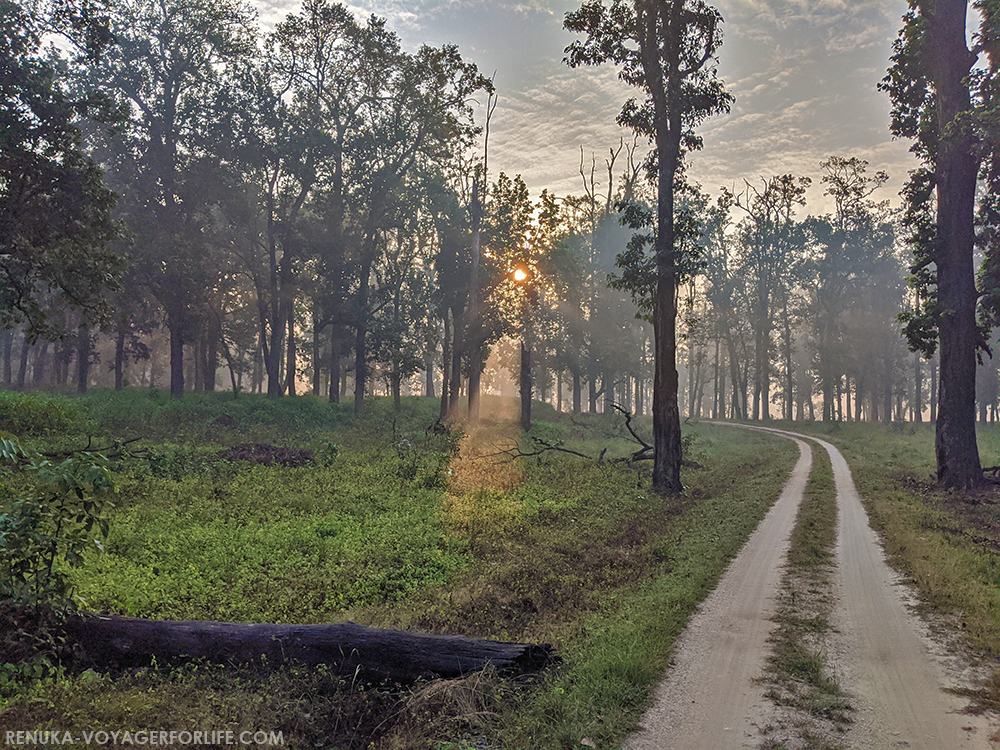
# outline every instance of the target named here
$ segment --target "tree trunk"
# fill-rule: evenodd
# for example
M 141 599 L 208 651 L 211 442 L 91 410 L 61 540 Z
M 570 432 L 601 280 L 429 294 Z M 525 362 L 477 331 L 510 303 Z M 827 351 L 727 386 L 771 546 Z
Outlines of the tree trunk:
M 314 300 L 313 326 L 312 337 L 312 361 L 313 365 L 312 392 L 314 396 L 319 397 L 322 391 L 321 341 L 321 335 L 325 326 L 320 324 L 319 315 L 315 311 L 320 302 Z
M 184 377 L 184 362 L 183 349 L 184 343 L 180 322 L 177 317 L 168 315 L 168 324 L 170 344 L 170 382 L 171 396 L 177 400 L 183 396 L 185 384 Z
M 342 328 L 337 322 L 331 325 L 329 369 L 329 392 L 328 397 L 330 403 L 340 403 L 341 357 L 341 334 Z
M 118 391 L 122 390 L 124 385 L 124 369 L 125 355 L 124 348 L 126 337 L 126 327 L 124 321 L 119 321 L 116 332 L 115 351 L 115 390 Z
M 520 419 L 521 431 L 526 432 L 531 429 L 531 406 L 532 388 L 530 343 L 522 339 L 520 346 L 520 400 L 521 404 Z
M 221 331 L 218 318 L 215 314 L 210 312 L 206 325 L 205 360 L 205 367 L 203 379 L 204 390 L 208 392 L 214 392 L 216 388 L 217 372 L 219 365 L 219 342 L 221 338 Z
M 3 378 L 3 383 L 9 387 L 12 383 L 12 347 L 14 335 L 14 330 L 9 328 L 3 330 L 2 334 Z
M 936 422 L 937 416 L 938 379 L 937 359 L 931 360 L 931 382 L 929 400 L 929 405 L 930 411 L 929 418 L 932 423 Z
M 77 392 L 83 394 L 87 392 L 90 364 L 91 342 L 89 328 L 85 322 L 81 322 L 78 331 L 78 347 L 77 351 L 78 361 L 77 384 Z
M 424 361 L 425 379 L 425 398 L 436 398 L 434 379 L 434 362 L 433 353 L 428 351 L 425 355 Z
M 469 355 L 468 416 L 470 422 L 478 421 L 480 410 L 480 390 L 481 376 L 485 358 L 483 350 L 484 345 L 482 311 L 479 283 L 479 272 L 481 260 L 481 212 L 478 180 L 474 180 L 471 211 L 472 215 L 472 240 L 468 305 L 468 323 L 465 327 L 465 345 Z
M 958 118 L 972 108 L 967 80 L 975 56 L 966 47 L 966 22 L 967 0 L 937 0 L 933 14 L 928 16 L 927 32 L 937 107 L 937 121 L 941 138 L 935 164 L 938 244 L 935 255 L 939 304 L 950 313 L 938 316 L 940 351 L 940 386 L 935 441 L 938 480 L 946 487 L 968 488 L 981 484 L 983 479 L 975 429 L 976 305 L 977 296 L 973 263 L 975 194 L 978 166 L 967 127 L 958 127 L 953 135 L 946 132 Z
M 371 270 L 371 261 L 362 264 L 359 274 L 359 286 L 357 294 L 357 314 L 355 344 L 355 400 L 354 404 L 355 412 L 359 412 L 363 409 L 367 372 L 367 355 L 366 344 L 369 286 Z M 373 247 L 376 242 L 373 234 L 369 241 Z
M 47 369 L 49 348 L 51 344 L 47 341 L 42 341 L 36 352 L 33 367 L 32 378 L 32 382 L 35 388 L 43 388 Z
M 153 660 L 162 665 L 201 660 L 225 664 L 248 664 L 268 669 L 286 665 L 299 665 L 311 668 L 323 665 L 337 674 L 372 681 L 412 682 L 420 678 L 438 677 L 452 678 L 479 671 L 490 665 L 502 672 L 513 675 L 539 671 L 555 658 L 549 645 L 507 643 L 457 636 L 436 636 L 370 628 L 350 623 L 307 625 L 242 624 L 196 621 L 159 621 L 120 617 L 76 616 L 67 621 L 66 630 L 81 647 L 86 661 L 101 668 L 124 669 L 148 667 Z
M 296 373 L 297 369 L 296 350 L 296 340 L 294 328 L 294 303 L 290 300 L 287 305 L 287 332 L 286 363 L 286 389 L 289 396 L 296 396 Z
M 26 334 L 22 336 L 17 380 L 16 387 L 18 391 L 23 391 L 25 387 L 28 359 L 30 347 Z
M 460 333 L 459 329 L 460 313 L 452 307 L 452 316 L 454 342 L 452 347 L 449 386 L 449 413 L 454 415 L 459 407 L 459 402 L 461 379 L 462 349 L 469 346 L 468 330 L 465 331 L 465 340 L 460 343 Z
M 439 414 L 439 418 L 443 420 L 449 415 L 449 385 L 451 369 L 451 336 L 452 336 L 448 310 L 444 308 L 442 316 L 443 327 L 442 356 L 442 382 Z

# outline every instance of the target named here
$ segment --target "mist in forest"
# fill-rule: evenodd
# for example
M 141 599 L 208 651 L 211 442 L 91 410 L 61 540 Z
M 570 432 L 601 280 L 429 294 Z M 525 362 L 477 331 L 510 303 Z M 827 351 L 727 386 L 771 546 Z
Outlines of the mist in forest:
M 264 32 L 249 8 L 232 1 L 176 0 L 153 4 L 137 1 L 110 4 L 101 24 L 63 23 L 58 51 L 47 49 L 60 19 L 16 5 L 2 10 L 24 34 L 9 59 L 24 78 L 24 106 L 39 104 L 32 76 L 56 82 L 43 123 L 10 158 L 23 160 L 7 182 L 4 215 L 2 381 L 7 389 L 68 391 L 132 388 L 265 394 L 273 399 L 305 394 L 361 407 L 368 396 L 436 398 L 443 416 L 465 414 L 474 393 L 517 400 L 525 352 L 529 353 L 531 396 L 564 412 L 649 414 L 652 397 L 654 265 L 652 217 L 656 194 L 647 139 L 625 134 L 606 143 L 565 144 L 578 168 L 573 192 L 534 191 L 489 149 L 489 124 L 499 101 L 493 79 L 453 44 L 406 50 L 389 22 L 374 16 L 360 20 L 341 3 L 311 0 Z M 745 174 L 741 183 L 711 192 L 684 178 L 677 197 L 679 396 L 682 416 L 746 419 L 917 421 L 935 419 L 936 361 L 909 352 L 899 325 L 920 303 L 906 283 L 910 271 L 901 210 L 877 193 L 891 177 L 850 153 L 828 155 L 810 176 Z M 985 357 L 976 383 L 980 420 L 996 418 L 998 381 L 994 360 Z M 811 212 L 805 196 L 819 189 L 828 212 Z

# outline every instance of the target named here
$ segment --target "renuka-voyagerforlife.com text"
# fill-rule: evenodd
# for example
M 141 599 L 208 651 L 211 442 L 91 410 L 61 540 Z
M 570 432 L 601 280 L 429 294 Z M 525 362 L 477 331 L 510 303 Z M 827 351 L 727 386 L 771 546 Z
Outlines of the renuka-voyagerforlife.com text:
M 85 731 L 78 733 L 57 730 L 11 731 L 4 731 L 5 745 L 29 746 L 34 745 L 71 745 L 75 744 L 158 746 L 187 745 L 253 745 L 284 746 L 283 732 L 217 730 L 207 731 L 170 730 L 106 731 Z

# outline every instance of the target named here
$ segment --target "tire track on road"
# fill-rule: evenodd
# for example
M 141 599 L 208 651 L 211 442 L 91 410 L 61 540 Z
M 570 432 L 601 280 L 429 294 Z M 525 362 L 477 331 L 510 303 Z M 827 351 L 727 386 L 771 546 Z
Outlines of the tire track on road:
M 888 750 L 902 747 L 923 750 L 996 750 L 1000 745 L 990 741 L 991 728 L 985 718 L 959 714 L 964 702 L 943 690 L 960 682 L 936 651 L 924 625 L 911 613 L 906 602 L 911 598 L 890 569 L 857 492 L 847 463 L 835 445 L 811 436 L 771 428 L 716 422 L 707 423 L 763 431 L 794 440 L 801 456 L 777 501 L 691 620 L 675 646 L 674 666 L 656 690 L 653 707 L 641 718 L 640 730 L 625 743 L 627 750 L 734 750 L 759 746 L 759 730 L 774 713 L 754 679 L 761 675 L 770 650 L 767 639 L 773 627 L 775 600 L 795 518 L 809 474 L 811 450 L 803 440 L 815 441 L 830 454 L 836 487 L 839 517 L 834 587 L 837 598 L 834 613 L 835 635 L 831 638 L 834 673 L 855 704 L 858 719 L 844 737 L 845 746 L 858 750 Z
M 761 674 L 768 651 L 767 639 L 774 627 L 775 600 L 792 530 L 810 471 L 812 456 L 809 445 L 793 437 L 801 453 L 787 483 L 776 501 L 678 638 L 671 670 L 655 691 L 655 704 L 642 718 L 639 731 L 624 744 L 628 750 L 727 750 L 752 746 L 759 735 L 756 722 L 768 706 L 763 687 L 752 681 Z

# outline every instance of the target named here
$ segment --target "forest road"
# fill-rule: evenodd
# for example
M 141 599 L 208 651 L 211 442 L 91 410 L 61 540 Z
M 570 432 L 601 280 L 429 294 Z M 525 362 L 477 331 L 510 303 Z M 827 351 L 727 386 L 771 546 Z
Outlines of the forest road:
M 788 431 L 721 423 L 717 424 L 771 432 L 795 441 L 801 453 L 783 492 L 677 640 L 673 666 L 655 692 L 654 704 L 641 719 L 639 731 L 625 742 L 626 750 L 734 750 L 761 746 L 761 731 L 775 714 L 758 679 L 771 649 L 767 643 L 790 537 L 811 467 L 811 449 L 803 439 L 814 440 L 830 454 L 840 512 L 833 588 L 836 596 L 827 664 L 855 706 L 854 723 L 838 743 L 853 750 L 887 750 L 905 747 L 922 750 L 995 750 L 1000 744 L 991 742 L 988 719 L 959 713 L 965 702 L 943 689 L 967 683 L 960 662 L 932 639 L 925 625 L 910 611 L 912 598 L 888 565 L 859 498 L 846 461 L 833 444 Z

